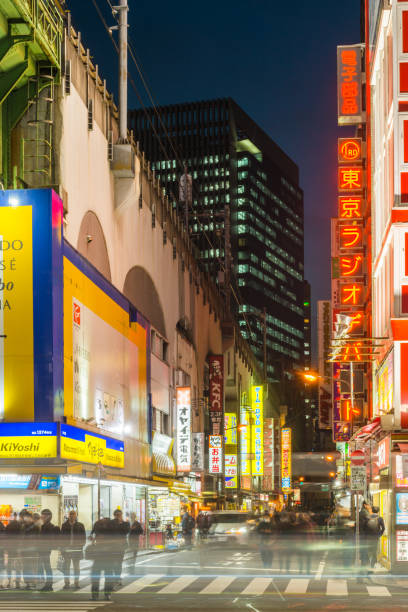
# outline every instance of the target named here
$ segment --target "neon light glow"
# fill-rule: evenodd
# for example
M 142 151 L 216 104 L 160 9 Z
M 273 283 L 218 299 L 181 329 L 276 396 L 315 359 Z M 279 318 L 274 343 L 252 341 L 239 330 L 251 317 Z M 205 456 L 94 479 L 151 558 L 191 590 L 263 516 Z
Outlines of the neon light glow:
M 363 238 L 363 230 L 361 225 L 353 225 L 349 226 L 343 226 L 340 231 L 340 249 L 346 249 L 356 247 L 361 247 Z
M 346 166 L 344 167 L 339 167 L 338 171 L 339 179 L 339 191 L 350 191 L 361 190 L 363 187 L 363 168 L 358 166 Z
M 340 272 L 341 276 L 362 276 L 362 267 L 363 259 L 361 255 L 354 255 L 352 256 L 346 256 L 340 257 L 339 264 L 340 262 Z
M 357 138 L 349 138 L 351 139 L 340 138 L 338 144 L 338 153 L 339 161 L 343 161 L 347 162 L 360 160 L 362 151 L 361 146 L 361 139 Z M 350 88 L 350 84 L 344 82 L 341 88 L 341 93 L 343 97 L 346 90 Z M 358 83 L 353 83 L 354 88 L 357 90 L 355 96 L 358 96 Z
M 344 219 L 362 218 L 362 198 L 358 196 L 348 196 L 350 197 L 343 196 L 339 196 L 339 218 Z
M 357 305 L 362 303 L 363 285 L 354 283 L 351 285 L 341 285 L 341 304 L 346 305 Z

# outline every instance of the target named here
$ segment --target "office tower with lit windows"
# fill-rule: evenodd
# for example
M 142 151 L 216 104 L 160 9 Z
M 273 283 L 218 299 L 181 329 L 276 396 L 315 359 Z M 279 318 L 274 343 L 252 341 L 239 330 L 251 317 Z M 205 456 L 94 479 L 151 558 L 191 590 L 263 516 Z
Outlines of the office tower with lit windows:
M 234 290 L 230 303 L 239 320 L 243 336 L 247 338 L 260 362 L 263 362 L 263 313 L 266 308 L 267 332 L 267 367 L 269 380 L 279 378 L 283 370 L 304 365 L 304 295 L 303 272 L 304 255 L 303 220 L 303 193 L 299 185 L 299 171 L 297 166 L 261 128 L 230 98 L 157 107 L 157 112 L 152 109 L 130 111 L 130 126 L 139 145 L 175 206 L 184 207 L 178 202 L 180 178 L 186 167 L 193 180 L 192 206 L 189 212 L 189 231 L 199 250 L 201 261 L 217 282 L 222 281 L 220 273 L 227 262 L 231 262 L 231 284 Z M 231 245 L 231 257 L 225 257 L 225 245 Z M 238 295 L 240 304 L 234 299 L 234 292 Z

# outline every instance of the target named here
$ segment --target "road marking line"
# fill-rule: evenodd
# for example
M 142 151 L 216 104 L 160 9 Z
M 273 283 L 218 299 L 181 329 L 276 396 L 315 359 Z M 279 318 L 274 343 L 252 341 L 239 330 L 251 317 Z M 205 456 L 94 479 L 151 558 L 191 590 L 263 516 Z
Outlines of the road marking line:
M 391 596 L 391 594 L 387 588 L 388 587 L 382 586 L 367 586 L 367 590 L 370 596 L 382 597 L 383 596 Z
M 159 591 L 158 590 L 157 594 L 175 594 L 180 592 L 188 586 L 193 582 L 199 578 L 199 576 L 188 575 L 184 576 L 178 578 L 171 583 L 167 585 Z
M 126 586 L 121 588 L 116 591 L 118 594 L 129 593 L 136 593 L 140 591 L 146 587 L 156 582 L 161 578 L 165 576 L 164 574 L 147 574 L 147 575 L 136 580 L 132 582 Z
M 310 580 L 308 579 L 299 579 L 295 578 L 297 579 L 290 579 L 290 580 L 285 590 L 285 594 L 302 594 L 306 593 Z
M 204 589 L 200 591 L 200 594 L 219 594 L 223 592 L 236 578 L 236 576 L 228 576 L 226 577 L 219 577 L 215 579 L 208 585 Z
M 241 595 L 262 595 L 271 582 L 272 582 L 272 578 L 265 578 L 262 577 L 258 578 L 254 578 L 247 586 L 242 592 Z
M 348 596 L 347 580 L 331 579 L 327 580 L 327 586 L 326 595 L 331 596 Z

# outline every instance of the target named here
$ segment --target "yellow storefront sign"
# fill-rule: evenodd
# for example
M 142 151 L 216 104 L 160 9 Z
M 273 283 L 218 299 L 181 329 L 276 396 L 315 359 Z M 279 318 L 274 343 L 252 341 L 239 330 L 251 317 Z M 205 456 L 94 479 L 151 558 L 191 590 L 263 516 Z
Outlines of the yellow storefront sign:
M 68 425 L 61 425 L 60 450 L 61 457 L 67 459 L 96 464 L 100 463 L 106 466 L 120 468 L 124 467 L 124 442 L 108 437 L 102 436 L 88 432 L 79 428 Z
M 55 423 L 0 423 L 0 459 L 46 458 L 57 457 L 57 427 Z

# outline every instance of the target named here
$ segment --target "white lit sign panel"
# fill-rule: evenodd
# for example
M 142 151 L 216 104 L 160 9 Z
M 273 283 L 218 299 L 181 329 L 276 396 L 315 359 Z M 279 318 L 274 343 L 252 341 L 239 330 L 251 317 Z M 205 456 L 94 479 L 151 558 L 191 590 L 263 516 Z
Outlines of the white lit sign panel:
M 216 435 L 209 435 L 209 473 L 216 474 L 222 474 L 222 436 Z
M 177 417 L 177 471 L 182 472 L 191 472 L 191 391 L 190 387 L 179 387 L 176 391 Z
M 225 454 L 225 488 L 237 488 L 238 485 L 237 480 L 237 454 Z

